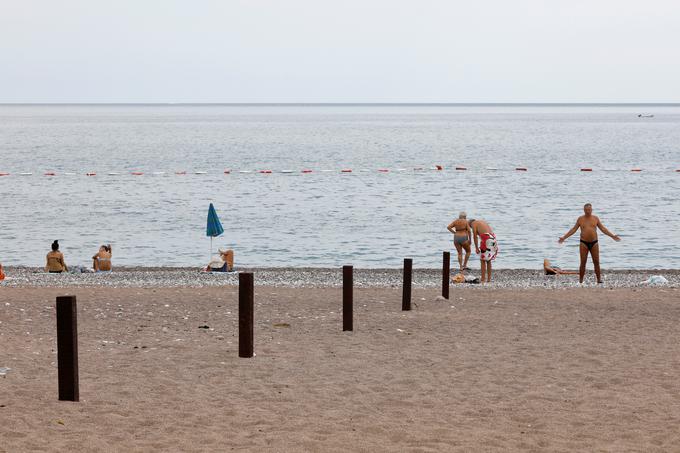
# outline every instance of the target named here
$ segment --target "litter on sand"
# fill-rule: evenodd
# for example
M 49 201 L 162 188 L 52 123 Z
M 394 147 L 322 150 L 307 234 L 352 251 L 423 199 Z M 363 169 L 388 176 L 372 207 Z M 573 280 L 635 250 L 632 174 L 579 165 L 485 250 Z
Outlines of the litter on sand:
M 649 277 L 646 281 L 641 282 L 641 284 L 653 285 L 656 284 L 667 284 L 668 280 L 664 277 L 660 275 L 654 275 Z

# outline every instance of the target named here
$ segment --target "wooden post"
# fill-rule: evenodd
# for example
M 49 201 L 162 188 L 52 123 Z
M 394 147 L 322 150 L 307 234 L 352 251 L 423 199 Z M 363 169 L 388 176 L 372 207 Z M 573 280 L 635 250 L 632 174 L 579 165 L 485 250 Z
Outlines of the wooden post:
M 353 266 L 347 265 L 343 267 L 343 331 L 353 331 Z
M 246 273 L 244 272 L 239 274 L 239 357 L 245 358 L 249 358 L 253 357 L 254 329 L 254 282 L 253 273 Z
M 77 308 L 75 296 L 61 296 L 56 298 L 57 336 L 58 385 L 59 400 L 66 401 L 79 401 L 78 343 L 77 340 Z
M 450 272 L 450 252 L 446 251 L 443 254 L 442 282 L 442 295 L 445 299 L 449 299 L 449 294 Z
M 409 258 L 404 258 L 403 279 L 403 284 L 402 307 L 402 311 L 407 311 L 411 310 L 411 299 L 412 277 L 412 264 L 413 260 Z

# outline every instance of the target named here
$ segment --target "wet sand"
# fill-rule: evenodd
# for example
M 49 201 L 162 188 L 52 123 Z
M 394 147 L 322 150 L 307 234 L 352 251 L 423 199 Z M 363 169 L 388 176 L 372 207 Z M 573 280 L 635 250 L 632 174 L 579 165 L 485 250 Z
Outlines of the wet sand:
M 341 289 L 256 287 L 255 358 L 238 359 L 236 286 L 209 288 L 0 288 L 0 367 L 12 368 L 0 380 L 0 451 L 308 451 L 312 452 L 377 451 L 680 451 L 680 288 L 587 288 L 544 289 L 452 288 L 450 300 L 440 300 L 436 289 L 415 288 L 412 312 L 402 312 L 400 288 L 356 288 L 354 332 L 341 332 Z M 76 294 L 79 301 L 80 403 L 58 402 L 54 302 L 56 295 Z

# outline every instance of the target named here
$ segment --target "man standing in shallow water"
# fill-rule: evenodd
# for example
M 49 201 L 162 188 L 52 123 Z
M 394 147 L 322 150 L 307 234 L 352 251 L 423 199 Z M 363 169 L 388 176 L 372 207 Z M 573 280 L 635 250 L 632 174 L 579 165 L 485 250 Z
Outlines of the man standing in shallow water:
M 598 285 L 602 283 L 599 258 L 599 249 L 597 227 L 606 235 L 618 242 L 621 240 L 618 235 L 613 234 L 605 227 L 597 216 L 592 215 L 592 205 L 588 203 L 583 206 L 584 214 L 577 219 L 576 223 L 564 236 L 560 237 L 558 242 L 561 244 L 569 237 L 575 233 L 579 228 L 581 229 L 580 238 L 580 257 L 579 280 L 583 284 L 588 254 L 590 254 L 593 263 Z

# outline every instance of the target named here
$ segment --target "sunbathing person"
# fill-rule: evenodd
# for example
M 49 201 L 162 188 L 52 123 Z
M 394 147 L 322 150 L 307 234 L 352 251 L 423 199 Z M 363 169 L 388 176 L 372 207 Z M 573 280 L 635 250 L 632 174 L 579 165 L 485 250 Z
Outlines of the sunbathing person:
M 51 248 L 52 250 L 47 254 L 46 259 L 46 264 L 45 268 L 46 272 L 53 273 L 60 273 L 68 271 L 64 258 L 64 256 L 59 250 L 59 244 L 57 240 L 52 243 Z
M 112 272 L 112 267 L 111 260 L 112 256 L 111 245 L 109 244 L 107 245 L 102 245 L 97 253 L 93 257 L 93 268 L 95 272 Z
M 450 223 L 447 228 L 450 232 L 454 234 L 454 245 L 457 252 L 460 271 L 468 270 L 467 265 L 471 251 L 470 245 L 471 243 L 471 228 L 466 218 L 466 212 L 459 212 L 459 218 Z M 463 249 L 465 252 L 465 256 L 463 260 Z
M 557 266 L 553 266 L 548 259 L 544 259 L 544 271 L 545 275 L 578 275 L 578 271 L 571 271 L 563 270 Z
M 233 271 L 234 263 L 234 254 L 233 250 L 229 249 L 225 250 L 218 249 L 219 257 L 213 257 L 208 265 L 206 269 L 207 272 L 229 272 Z

